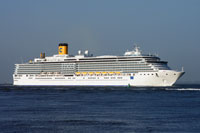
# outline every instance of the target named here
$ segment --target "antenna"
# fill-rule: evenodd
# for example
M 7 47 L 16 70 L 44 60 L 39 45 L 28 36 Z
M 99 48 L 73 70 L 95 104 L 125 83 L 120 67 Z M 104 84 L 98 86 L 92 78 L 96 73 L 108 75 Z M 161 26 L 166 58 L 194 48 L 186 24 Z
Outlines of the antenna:
M 184 72 L 184 67 L 182 67 L 182 72 Z
M 141 47 L 137 47 L 139 46 L 135 43 L 134 42 L 134 47 L 139 49 Z

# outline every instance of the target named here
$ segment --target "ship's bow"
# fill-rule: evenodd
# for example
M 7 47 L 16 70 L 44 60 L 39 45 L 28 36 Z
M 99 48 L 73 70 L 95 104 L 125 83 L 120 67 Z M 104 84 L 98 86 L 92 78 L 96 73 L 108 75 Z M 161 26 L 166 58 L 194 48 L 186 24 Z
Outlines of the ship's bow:
M 173 86 L 171 85 L 175 84 L 176 81 L 183 76 L 185 72 L 184 71 L 180 71 L 168 70 L 169 71 L 165 71 L 162 76 L 163 80 L 162 79 L 163 83 L 162 82 L 163 86 Z

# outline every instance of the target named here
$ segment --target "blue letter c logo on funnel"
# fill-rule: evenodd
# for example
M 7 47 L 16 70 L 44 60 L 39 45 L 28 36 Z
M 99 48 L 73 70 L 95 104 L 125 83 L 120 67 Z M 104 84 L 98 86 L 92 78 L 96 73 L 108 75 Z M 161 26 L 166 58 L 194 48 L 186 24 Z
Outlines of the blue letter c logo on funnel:
M 61 47 L 59 52 L 62 53 L 62 49 Z

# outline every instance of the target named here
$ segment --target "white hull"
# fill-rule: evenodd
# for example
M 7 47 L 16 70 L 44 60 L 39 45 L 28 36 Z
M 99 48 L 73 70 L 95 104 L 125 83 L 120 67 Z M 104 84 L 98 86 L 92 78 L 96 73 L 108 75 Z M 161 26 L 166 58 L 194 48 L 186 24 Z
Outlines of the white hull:
M 38 75 L 40 76 L 21 75 L 21 77 L 15 77 L 13 74 L 14 84 L 14 85 L 25 86 L 171 86 L 185 73 L 183 72 L 179 72 L 171 70 L 160 70 L 157 72 L 140 72 L 134 75 L 133 74 L 127 75 L 121 75 L 101 76 L 69 76 L 63 77 L 65 76 L 46 76 Z

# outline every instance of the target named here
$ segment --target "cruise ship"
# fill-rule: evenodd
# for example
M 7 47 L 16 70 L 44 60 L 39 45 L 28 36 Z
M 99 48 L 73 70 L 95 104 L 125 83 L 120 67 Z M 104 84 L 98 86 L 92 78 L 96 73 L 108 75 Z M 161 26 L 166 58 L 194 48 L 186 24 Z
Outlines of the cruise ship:
M 168 66 L 166 61 L 162 61 L 157 55 L 146 54 L 142 54 L 141 50 L 137 46 L 131 51 L 125 51 L 124 55 L 118 56 L 108 55 L 98 56 L 94 56 L 87 50 L 83 52 L 79 50 L 77 55 L 73 56 L 68 54 L 68 43 L 60 43 L 58 47 L 58 54 L 51 56 L 45 58 L 45 53 L 41 53 L 39 58 L 36 58 L 26 63 L 19 64 L 15 64 L 15 70 L 13 76 L 13 84 L 19 86 L 131 86 L 135 87 L 146 86 L 155 86 L 159 87 L 164 86 L 171 86 L 185 73 L 183 70 L 179 71 L 173 70 Z

